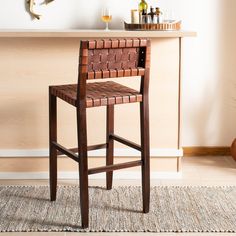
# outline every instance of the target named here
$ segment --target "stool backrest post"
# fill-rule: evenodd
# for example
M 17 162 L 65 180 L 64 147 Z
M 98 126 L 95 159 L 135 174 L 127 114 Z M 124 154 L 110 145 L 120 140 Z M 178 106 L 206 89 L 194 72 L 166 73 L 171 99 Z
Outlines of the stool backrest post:
M 86 82 L 88 75 L 88 49 L 89 41 L 81 41 L 80 46 L 79 65 L 78 72 L 78 76 L 77 95 L 77 105 L 86 107 Z
M 143 100 L 148 99 L 149 86 L 150 74 L 150 60 L 151 48 L 151 44 L 150 40 L 147 40 L 147 43 L 145 48 L 141 48 L 144 50 L 140 52 L 142 55 L 140 57 L 142 61 L 142 65 L 145 69 L 145 73 L 142 77 L 141 75 L 141 82 L 140 91 L 143 96 Z

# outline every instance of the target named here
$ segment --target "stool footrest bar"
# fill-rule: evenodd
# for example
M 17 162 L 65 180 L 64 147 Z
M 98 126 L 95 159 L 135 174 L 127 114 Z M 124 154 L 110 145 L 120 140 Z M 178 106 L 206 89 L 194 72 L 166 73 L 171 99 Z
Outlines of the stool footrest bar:
M 133 142 L 123 138 L 119 136 L 114 134 L 110 134 L 109 138 L 110 137 L 112 139 L 121 143 L 137 150 L 140 151 L 142 150 L 141 145 L 139 145 Z
M 143 162 L 141 161 L 143 160 L 139 160 L 137 161 L 128 162 L 124 163 L 111 165 L 100 167 L 89 169 L 88 172 L 89 175 L 94 174 L 100 173 L 103 172 L 107 172 L 121 169 L 133 167 L 137 166 L 141 166 Z
M 76 161 L 77 162 L 79 162 L 79 156 L 73 152 L 71 150 L 67 149 L 61 145 L 56 142 L 52 142 L 52 146 L 53 144 L 55 148 L 63 154 Z
M 106 142 L 105 144 L 100 144 L 88 146 L 87 149 L 89 151 L 101 149 L 103 149 L 107 147 L 107 146 Z M 78 153 L 78 148 L 68 148 L 70 149 L 66 149 L 68 150 L 75 153 Z M 57 155 L 64 155 L 64 153 L 60 151 L 58 151 Z

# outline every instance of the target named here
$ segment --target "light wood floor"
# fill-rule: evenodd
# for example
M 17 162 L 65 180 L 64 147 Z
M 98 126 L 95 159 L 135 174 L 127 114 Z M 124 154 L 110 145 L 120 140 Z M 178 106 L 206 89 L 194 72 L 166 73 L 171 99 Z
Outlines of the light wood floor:
M 223 186 L 228 185 L 232 185 L 236 186 L 236 162 L 230 157 L 187 157 L 183 158 L 182 165 L 182 170 L 183 176 L 181 179 L 171 180 L 152 180 L 151 183 L 153 185 L 186 185 L 197 186 L 201 185 L 214 186 L 219 185 Z M 163 234 L 155 233 L 0 233 L 0 236 L 21 236 L 25 235 L 30 236 L 47 236 L 45 235 L 54 236 L 72 236 L 91 235 L 102 236 L 100 235 L 109 236 L 119 236 L 123 235 L 132 236 L 142 236 L 146 235 L 151 236 L 158 236 L 162 235 L 165 236 L 174 235 L 178 234 L 162 233 Z M 0 180 L 0 185 L 44 185 L 48 183 L 47 181 L 43 180 Z M 114 180 L 114 186 L 123 185 L 139 185 L 141 181 L 133 180 Z M 78 184 L 78 180 L 60 180 L 58 184 L 64 184 L 69 185 Z M 104 185 L 105 180 L 90 180 L 90 185 Z M 195 233 L 189 234 L 185 233 L 180 235 L 182 236 L 191 235 L 195 236 L 204 235 L 219 235 L 217 234 L 205 234 Z M 221 235 L 236 235 L 236 234 L 218 234 Z

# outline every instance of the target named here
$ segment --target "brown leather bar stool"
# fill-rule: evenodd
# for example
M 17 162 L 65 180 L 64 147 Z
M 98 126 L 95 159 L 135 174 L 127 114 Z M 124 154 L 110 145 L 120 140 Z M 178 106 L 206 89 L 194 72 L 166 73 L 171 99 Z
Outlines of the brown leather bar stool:
M 150 158 L 149 135 L 149 105 L 148 98 L 149 82 L 150 60 L 150 40 L 146 39 L 105 39 L 103 40 L 97 40 L 81 41 L 80 46 L 80 54 L 78 84 L 74 84 L 49 87 L 49 99 L 50 159 L 50 193 L 51 201 L 56 201 L 57 177 L 57 156 L 64 154 L 79 163 L 80 199 L 82 222 L 83 229 L 89 226 L 88 175 L 102 172 L 106 172 L 106 181 L 107 189 L 112 189 L 112 177 L 114 170 L 137 166 L 141 166 L 142 174 L 143 213 L 149 212 L 150 192 Z M 114 134 L 114 105 L 140 102 L 140 116 L 141 146 L 135 143 L 118 136 Z M 76 108 L 77 114 L 78 147 L 69 149 L 65 148 L 57 142 L 57 97 L 72 105 Z M 87 146 L 87 137 L 86 108 L 105 106 L 107 107 L 107 120 L 106 143 L 92 146 Z M 141 160 L 118 164 L 113 164 L 114 146 L 114 140 L 141 151 Z M 112 81 L 87 83 L 87 80 L 108 78 L 127 77 L 132 77 L 141 75 L 140 92 Z M 106 166 L 96 168 L 88 169 L 88 163 L 87 152 L 90 150 L 101 149 L 106 147 Z

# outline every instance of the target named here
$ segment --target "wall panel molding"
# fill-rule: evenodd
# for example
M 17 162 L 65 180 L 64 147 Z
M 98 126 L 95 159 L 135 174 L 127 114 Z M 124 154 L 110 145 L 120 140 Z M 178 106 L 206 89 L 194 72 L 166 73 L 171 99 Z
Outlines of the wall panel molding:
M 48 149 L 0 149 L 0 157 L 48 157 L 49 153 Z M 183 156 L 183 150 L 181 149 L 151 149 L 151 153 L 150 151 L 152 157 L 179 157 Z M 136 156 L 140 156 L 140 152 L 132 149 L 122 148 L 118 148 L 116 149 L 115 150 L 115 156 L 124 157 Z M 103 150 L 99 150 L 91 151 L 89 152 L 89 156 L 94 157 L 92 156 L 100 157 L 104 157 L 105 155 L 105 149 L 101 149 Z
M 197 146 L 195 147 L 183 147 L 183 149 L 151 149 L 151 156 L 154 157 L 180 157 L 184 155 L 185 156 L 227 156 L 231 155 L 230 152 L 230 147 L 222 147 L 218 146 L 212 147 L 203 147 Z M 48 149 L 0 149 L 0 158 L 3 157 L 48 157 Z M 124 148 L 117 148 L 119 149 L 115 149 L 115 156 L 125 157 L 134 156 L 140 156 L 139 152 L 135 150 Z M 89 152 L 89 156 L 94 157 L 104 157 L 105 155 L 105 150 L 94 150 L 96 151 L 91 151 Z

